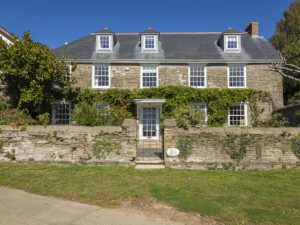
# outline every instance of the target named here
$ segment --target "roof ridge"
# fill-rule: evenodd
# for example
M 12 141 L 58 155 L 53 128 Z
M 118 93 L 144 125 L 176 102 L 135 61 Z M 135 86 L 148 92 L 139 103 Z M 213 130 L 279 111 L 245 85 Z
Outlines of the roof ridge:
M 222 32 L 160 32 L 160 34 L 222 34 Z M 135 32 L 117 32 L 114 34 L 119 35 L 138 35 L 141 33 Z M 240 32 L 243 33 L 248 33 L 246 32 Z

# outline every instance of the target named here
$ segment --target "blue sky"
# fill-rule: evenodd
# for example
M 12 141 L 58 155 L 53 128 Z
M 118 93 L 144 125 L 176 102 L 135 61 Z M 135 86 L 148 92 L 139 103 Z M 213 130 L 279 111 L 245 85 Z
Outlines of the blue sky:
M 283 13 L 288 7 L 293 0 L 179 0 L 105 0 L 27 0 L 12 0 L 10 1 L 1 1 L 0 26 L 2 26 L 18 36 L 22 36 L 23 31 L 30 31 L 34 40 L 41 42 L 52 48 L 62 45 L 65 41 L 70 42 L 104 27 L 109 27 L 112 31 L 119 32 L 139 32 L 149 27 L 152 27 L 161 32 L 187 31 L 198 31 L 205 32 L 222 31 L 229 27 L 242 31 L 250 21 L 259 21 L 260 31 L 260 35 L 269 38 L 273 33 L 275 28 L 276 22 L 282 18 Z

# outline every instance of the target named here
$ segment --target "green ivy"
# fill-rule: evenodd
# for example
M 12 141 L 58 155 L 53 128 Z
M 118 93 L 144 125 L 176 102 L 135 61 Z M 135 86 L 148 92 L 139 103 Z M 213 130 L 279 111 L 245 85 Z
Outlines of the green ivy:
M 166 99 L 163 109 L 163 114 L 164 118 L 174 118 L 174 114 L 180 109 L 193 102 L 206 102 L 208 105 L 208 110 L 209 114 L 208 119 L 208 125 L 214 127 L 223 125 L 227 121 L 228 109 L 230 106 L 239 102 L 248 102 L 250 109 L 252 118 L 257 121 L 261 111 L 258 102 L 266 102 L 273 103 L 269 93 L 263 91 L 259 91 L 251 89 L 199 89 L 182 86 L 167 86 L 162 87 L 145 89 L 136 89 L 132 90 L 126 89 L 111 89 L 104 91 L 91 90 L 87 89 L 80 91 L 75 102 L 88 102 L 92 104 L 95 102 L 106 102 L 115 107 L 121 110 L 125 110 L 129 112 L 134 116 L 136 115 L 136 111 L 134 99 L 149 98 L 161 98 Z M 253 122 L 254 126 L 256 122 Z
M 178 148 L 180 152 L 179 156 L 180 160 L 184 161 L 191 155 L 192 151 L 192 145 L 193 141 L 191 137 L 183 137 L 179 139 L 178 140 L 176 144 L 177 149 Z
M 292 149 L 293 153 L 297 156 L 298 159 L 300 159 L 300 133 L 294 137 L 292 141 Z
M 121 143 L 112 141 L 107 139 L 100 139 L 95 142 L 93 146 L 93 155 L 98 159 L 105 159 L 110 153 L 114 152 L 118 155 L 122 154 L 121 153 L 122 146 Z
M 247 150 L 247 145 L 250 144 L 252 139 L 250 135 L 248 134 L 243 133 L 241 134 L 234 134 L 228 133 L 226 134 L 227 138 L 226 142 L 227 146 L 227 150 L 226 151 L 229 155 L 231 159 L 235 160 L 236 164 L 239 165 L 240 161 L 246 156 Z

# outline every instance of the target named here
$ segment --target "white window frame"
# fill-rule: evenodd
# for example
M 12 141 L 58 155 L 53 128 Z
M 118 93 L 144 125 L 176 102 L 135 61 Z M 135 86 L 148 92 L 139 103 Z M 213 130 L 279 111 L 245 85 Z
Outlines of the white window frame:
M 140 68 L 140 88 L 152 88 L 159 87 L 159 65 L 155 64 L 142 64 Z M 156 86 L 151 87 L 143 86 L 143 77 L 144 67 L 155 67 L 156 69 Z
M 160 134 L 160 127 L 159 123 L 161 110 L 159 107 L 152 106 L 148 106 L 146 107 L 144 106 L 139 108 L 139 112 L 137 113 L 140 113 L 139 118 L 140 118 L 139 129 L 139 134 L 140 140 L 150 139 L 151 140 L 159 140 Z M 156 114 L 156 119 L 155 117 L 156 123 L 155 121 L 156 132 L 156 136 L 150 136 L 152 137 L 144 136 L 143 135 L 143 109 L 145 109 L 146 108 L 155 108 Z
M 204 125 L 207 126 L 208 122 L 208 107 L 206 102 L 193 102 L 192 105 L 194 108 L 194 109 L 198 111 L 197 108 L 197 106 L 201 105 L 204 106 L 204 118 L 205 116 L 204 121 Z
M 68 74 L 65 75 L 65 80 L 67 81 L 71 81 L 72 75 L 72 65 L 70 64 L 67 65 L 68 69 Z
M 110 88 L 111 84 L 111 68 L 110 64 L 94 64 L 92 70 L 92 88 L 97 89 L 106 89 Z M 109 76 L 108 82 L 108 86 L 99 86 L 95 85 L 95 67 L 97 66 L 107 66 L 108 68 L 108 78 Z
M 70 125 L 72 120 L 72 110 L 71 101 L 67 101 L 64 100 L 60 101 L 55 102 L 57 103 L 52 104 L 52 119 L 51 124 L 54 125 Z M 57 124 L 56 121 L 56 113 L 57 113 L 55 109 L 55 105 L 59 105 L 61 104 L 68 104 L 69 106 L 69 123 L 63 124 L 58 123 L 60 124 Z
M 188 68 L 188 86 L 195 88 L 207 88 L 207 69 L 206 65 L 200 64 L 190 64 Z M 204 86 L 191 86 L 190 81 L 191 83 L 191 67 L 200 67 L 204 68 Z
M 97 35 L 96 38 L 96 47 L 97 51 L 112 51 L 113 45 L 113 36 L 111 35 Z M 102 48 L 100 43 L 101 37 L 108 37 L 109 39 L 109 48 Z
M 236 126 L 244 127 L 248 126 L 248 106 L 247 102 L 241 102 L 232 106 L 241 105 L 239 106 L 243 105 L 244 107 L 244 124 L 242 125 L 231 125 L 230 122 L 230 118 L 231 116 L 230 111 L 230 107 L 228 110 L 228 125 L 229 127 Z
M 142 51 L 149 52 L 157 52 L 158 48 L 158 35 L 148 34 L 144 34 L 146 35 L 142 35 L 142 41 L 141 45 Z M 154 38 L 154 48 L 146 48 L 146 36 L 150 36 Z
M 224 35 L 224 50 L 228 52 L 239 52 L 241 48 L 241 39 L 240 35 L 228 34 L 229 35 Z M 236 37 L 237 43 L 237 48 L 228 48 L 228 41 L 229 37 L 230 37 L 232 36 Z
M 242 88 L 247 88 L 247 70 L 246 65 L 236 64 L 231 64 L 233 65 L 228 65 L 227 68 L 227 83 L 228 88 L 234 89 L 235 88 L 241 89 Z M 242 86 L 237 86 L 239 87 L 234 86 L 230 86 L 230 67 L 241 67 L 243 68 L 244 78 L 244 85 Z

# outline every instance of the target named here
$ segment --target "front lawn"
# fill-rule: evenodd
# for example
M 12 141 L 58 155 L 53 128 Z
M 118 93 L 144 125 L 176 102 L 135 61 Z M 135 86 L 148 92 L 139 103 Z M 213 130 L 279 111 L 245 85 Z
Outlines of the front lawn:
M 0 163 L 0 185 L 13 187 L 34 193 L 56 196 L 87 203 L 108 207 L 118 206 L 123 200 L 152 197 L 177 207 L 181 210 L 195 212 L 205 216 L 211 216 L 227 224 L 300 224 L 300 170 L 260 171 L 198 171 L 176 170 L 158 170 L 146 171 L 136 170 L 132 167 L 110 166 L 82 166 L 38 164 L 26 164 Z

